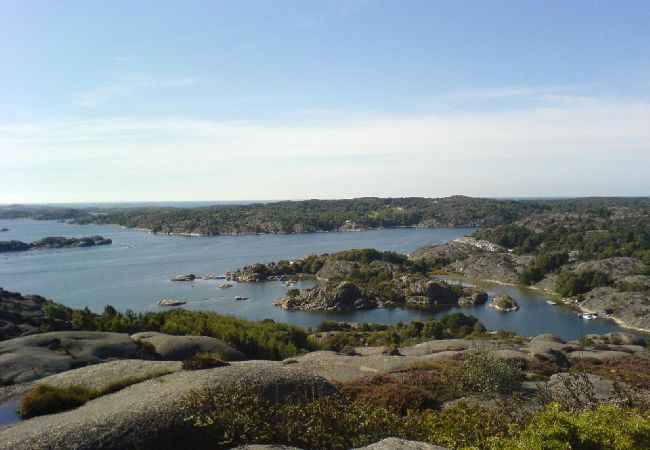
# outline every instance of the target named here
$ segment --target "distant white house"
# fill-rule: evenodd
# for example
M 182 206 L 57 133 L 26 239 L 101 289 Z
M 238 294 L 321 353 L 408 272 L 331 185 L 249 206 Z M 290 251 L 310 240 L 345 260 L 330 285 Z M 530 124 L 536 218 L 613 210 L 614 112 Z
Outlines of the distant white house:
M 499 245 L 490 242 L 486 240 L 482 240 L 476 239 L 472 237 L 462 237 L 454 240 L 454 242 L 457 242 L 473 246 L 481 249 L 485 251 L 494 252 L 506 251 L 507 249 Z

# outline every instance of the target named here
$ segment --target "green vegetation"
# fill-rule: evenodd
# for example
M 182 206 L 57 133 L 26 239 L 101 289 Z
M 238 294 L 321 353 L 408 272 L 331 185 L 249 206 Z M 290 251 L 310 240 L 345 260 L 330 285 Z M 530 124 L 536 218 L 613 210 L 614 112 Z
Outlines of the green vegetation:
M 56 413 L 76 408 L 95 398 L 118 391 L 133 384 L 139 383 L 149 379 L 156 378 L 171 373 L 169 370 L 162 370 L 157 372 L 139 376 L 128 377 L 110 382 L 96 389 L 81 385 L 70 385 L 62 387 L 43 384 L 39 384 L 25 395 L 22 400 L 18 411 L 23 418 L 29 418 L 37 416 Z
M 514 299 L 508 295 L 503 294 L 498 296 L 494 297 L 489 305 L 503 311 L 513 311 L 519 309 L 518 305 Z
M 454 449 L 470 448 L 496 450 L 524 449 L 539 450 L 553 449 L 628 450 L 646 448 L 650 442 L 650 412 L 644 404 L 615 400 L 609 404 L 579 402 L 578 408 L 567 402 L 557 403 L 544 397 L 543 393 L 530 395 L 520 390 L 524 369 L 543 378 L 546 367 L 539 363 L 515 362 L 497 357 L 487 344 L 471 349 L 460 361 L 452 359 L 437 359 L 429 361 L 426 367 L 388 375 L 379 375 L 337 384 L 335 393 L 316 399 L 309 393 L 287 397 L 269 398 L 259 392 L 233 387 L 195 392 L 186 399 L 186 407 L 196 412 L 186 419 L 194 425 L 202 448 L 230 448 L 237 445 L 269 443 L 315 449 L 345 449 L 367 445 L 387 437 L 394 437 L 431 443 Z M 444 402 L 474 393 L 496 395 L 501 399 L 494 407 L 467 404 L 462 401 L 442 407 Z M 629 361 L 612 361 L 617 369 L 633 372 L 637 357 L 631 356 Z M 610 367 L 593 367 L 612 377 L 618 374 Z M 573 390 L 577 397 L 582 397 L 581 391 Z
M 255 322 L 213 312 L 191 311 L 180 309 L 158 312 L 135 313 L 131 310 L 121 313 L 111 306 L 106 306 L 102 314 L 95 314 L 87 308 L 76 310 L 47 300 L 44 309 L 45 321 L 41 331 L 73 330 L 121 332 L 132 334 L 143 331 L 156 331 L 168 334 L 181 335 L 199 335 L 215 337 L 230 343 L 251 358 L 272 359 L 278 360 L 312 349 L 312 343 L 308 341 L 306 330 L 289 324 L 277 323 L 270 319 Z M 147 348 L 143 348 L 143 354 L 147 352 Z M 155 359 L 155 355 L 150 355 L 150 359 Z
M 519 274 L 519 281 L 523 284 L 530 285 L 538 282 L 542 280 L 546 274 L 558 271 L 562 266 L 568 262 L 569 258 L 568 253 L 558 251 L 544 252 L 540 251 L 538 255 L 535 263 L 528 266 Z
M 648 208 L 648 198 L 591 198 L 556 200 L 500 200 L 454 196 L 445 198 L 362 198 L 343 200 L 320 200 L 286 201 L 263 204 L 241 205 L 217 205 L 208 207 L 188 208 L 160 207 L 89 209 L 73 209 L 42 207 L 12 206 L 0 208 L 0 219 L 19 218 L 50 219 L 73 219 L 77 223 L 113 223 L 132 228 L 145 228 L 157 233 L 195 233 L 203 235 L 309 232 L 408 226 L 467 227 L 492 227 L 510 223 L 535 213 L 586 213 L 606 217 L 610 208 Z M 513 230 L 503 245 L 521 245 L 527 236 Z
M 358 262 L 366 265 L 374 261 L 381 261 L 399 265 L 407 263 L 407 256 L 391 251 L 381 251 L 374 249 L 366 248 L 364 249 L 352 249 L 339 252 L 333 255 L 335 260 L 345 261 Z
M 474 236 L 512 249 L 515 254 L 530 254 L 535 256 L 535 261 L 523 270 L 519 275 L 519 282 L 528 285 L 540 282 L 548 273 L 560 273 L 571 258 L 580 261 L 597 260 L 612 257 L 628 256 L 640 259 L 646 265 L 650 264 L 650 223 L 647 200 L 640 200 L 632 207 L 623 207 L 615 202 L 609 204 L 605 201 L 599 206 L 592 204 L 590 208 L 585 205 L 566 212 L 571 214 L 563 216 L 540 215 L 529 217 L 525 221 L 529 226 L 518 224 L 506 224 L 476 232 Z M 583 293 L 597 286 L 611 285 L 609 281 L 595 275 L 576 275 L 572 280 L 567 273 L 558 285 L 558 292 Z M 588 276 L 595 276 L 595 279 L 587 279 Z
M 554 449 L 633 450 L 647 447 L 650 437 L 650 415 L 647 410 L 628 409 L 613 405 L 598 405 L 594 411 L 587 410 L 574 413 L 563 410 L 556 404 L 550 404 L 537 413 L 517 414 L 512 411 L 457 404 L 438 410 L 430 408 L 430 399 L 425 389 L 410 386 L 400 388 L 394 384 L 377 397 L 361 394 L 339 393 L 315 399 L 300 399 L 280 404 L 270 402 L 258 394 L 238 388 L 227 388 L 197 393 L 186 399 L 187 406 L 199 411 L 188 419 L 202 435 L 204 448 L 231 448 L 237 445 L 269 443 L 315 449 L 344 449 L 367 445 L 387 437 L 395 437 L 432 443 L 454 449 L 476 448 L 485 449 L 522 449 L 539 450 Z M 404 409 L 403 396 L 407 397 L 416 407 Z M 369 383 L 370 392 L 377 392 L 376 384 Z
M 276 322 L 270 319 L 255 322 L 212 312 L 198 311 L 190 311 L 179 309 L 162 312 L 151 312 L 136 314 L 129 311 L 122 314 L 107 306 L 103 315 L 94 315 L 94 329 L 98 331 L 109 331 L 133 333 L 141 331 L 157 331 L 168 334 L 183 335 L 199 335 L 219 338 L 231 344 L 251 358 L 272 359 L 283 359 L 312 349 L 313 345 L 307 338 L 308 333 L 304 329 L 288 324 Z
M 97 314 L 87 309 L 72 309 L 37 296 L 23 297 L 16 293 L 0 290 L 0 306 L 10 306 L 13 299 L 17 305 L 23 304 L 27 299 L 40 302 L 43 312 L 40 331 L 74 330 L 119 332 L 132 334 L 144 331 L 155 331 L 176 335 L 199 335 L 213 337 L 224 340 L 251 358 L 279 360 L 320 348 L 339 350 L 365 344 L 380 345 L 405 345 L 426 340 L 456 337 L 479 336 L 486 330 L 475 317 L 457 313 L 445 315 L 438 320 L 432 319 L 424 322 L 414 321 L 406 325 L 400 322 L 393 325 L 361 324 L 352 330 L 335 321 L 324 321 L 316 331 L 341 331 L 337 335 L 320 344 L 308 338 L 310 331 L 296 326 L 267 319 L 260 321 L 252 321 L 213 312 L 177 309 L 160 312 L 135 313 L 129 310 L 123 313 L 119 312 L 112 306 L 106 306 L 103 314 Z M 142 359 L 154 359 L 158 357 L 152 345 L 145 342 L 139 342 Z
M 501 448 L 552 449 L 609 449 L 628 450 L 646 448 L 650 445 L 650 414 L 648 410 L 625 409 L 614 405 L 600 405 L 593 411 L 587 410 L 576 413 L 564 411 L 556 404 L 551 404 L 543 411 L 535 415 L 518 434 L 502 443 Z
M 440 280 L 429 280 L 426 274 L 438 268 L 448 259 L 442 258 L 415 261 L 399 253 L 363 248 L 343 251 L 332 254 L 313 255 L 292 261 L 283 260 L 265 264 L 257 263 L 226 274 L 228 278 L 242 282 L 259 281 L 290 277 L 316 276 L 327 281 L 323 284 L 303 291 L 290 290 L 285 297 L 294 301 L 277 304 L 288 309 L 364 309 L 401 304 L 425 305 L 430 304 L 455 304 L 462 295 L 470 295 L 474 290 L 448 284 Z
M 485 332 L 483 325 L 474 316 L 467 316 L 461 313 L 453 313 L 442 316 L 439 320 L 431 319 L 424 321 L 412 321 L 407 324 L 399 322 L 392 325 L 366 324 L 358 324 L 354 329 L 350 329 L 346 324 L 330 321 L 322 322 L 317 331 L 336 331 L 338 332 L 319 341 L 321 348 L 340 352 L 350 348 L 365 346 L 388 346 L 393 347 L 413 345 L 420 342 L 448 338 L 483 337 Z
M 97 397 L 97 392 L 84 386 L 76 385 L 61 387 L 40 384 L 34 389 L 26 394 L 22 399 L 19 411 L 20 415 L 24 418 L 29 418 L 42 415 L 55 413 L 75 408 L 82 405 L 93 398 Z
M 462 362 L 454 371 L 454 378 L 456 378 L 465 392 L 484 393 L 511 393 L 521 388 L 522 378 L 522 374 L 520 368 L 517 364 L 499 357 L 485 347 L 477 346 L 469 351 L 463 358 Z
M 573 296 L 585 293 L 597 287 L 606 286 L 610 286 L 612 283 L 605 273 L 594 271 L 574 272 L 562 271 L 558 277 L 556 284 L 556 288 L 557 292 L 564 296 Z

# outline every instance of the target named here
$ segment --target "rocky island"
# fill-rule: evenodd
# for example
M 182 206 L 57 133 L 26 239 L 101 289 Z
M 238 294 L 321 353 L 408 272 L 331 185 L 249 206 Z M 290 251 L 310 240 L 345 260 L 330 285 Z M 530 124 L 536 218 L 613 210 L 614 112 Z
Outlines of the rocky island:
M 507 312 L 518 311 L 519 307 L 517 303 L 511 296 L 507 295 L 500 295 L 493 298 L 489 305 L 489 306 L 494 308 L 500 311 Z
M 455 304 L 479 304 L 488 298 L 484 292 L 427 278 L 427 272 L 432 268 L 425 264 L 415 263 L 403 255 L 392 252 L 384 252 L 371 249 L 355 249 L 327 255 L 313 255 L 294 261 L 282 261 L 266 264 L 256 264 L 225 274 L 228 279 L 244 282 L 279 280 L 290 278 L 316 277 L 320 282 L 317 286 L 304 290 L 290 289 L 286 296 L 273 303 L 277 306 L 290 310 L 298 309 L 316 311 L 346 311 L 377 308 L 399 305 L 424 306 L 450 305 Z
M 102 245 L 108 245 L 112 244 L 112 240 L 101 236 L 92 236 L 88 237 L 76 238 L 54 237 L 48 237 L 29 243 L 18 241 L 0 241 L 0 252 L 25 251 L 33 249 L 47 249 L 70 248 L 88 247 Z

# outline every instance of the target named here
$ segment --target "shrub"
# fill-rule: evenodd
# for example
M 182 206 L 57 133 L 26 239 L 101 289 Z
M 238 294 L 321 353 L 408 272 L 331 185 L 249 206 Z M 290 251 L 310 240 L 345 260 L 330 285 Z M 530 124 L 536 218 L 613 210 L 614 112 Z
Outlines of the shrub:
M 471 349 L 465 354 L 461 363 L 454 371 L 453 377 L 458 380 L 463 389 L 467 392 L 482 393 L 509 393 L 519 389 L 523 378 L 520 368 L 511 361 L 498 357 L 491 351 L 485 347 L 476 347 Z
M 38 384 L 36 388 L 29 392 L 23 397 L 19 410 L 20 415 L 24 418 L 29 418 L 42 415 L 60 412 L 75 408 L 82 405 L 91 399 L 97 396 L 97 391 L 80 385 L 72 385 L 64 387 L 60 387 L 42 384 Z
M 284 399 L 284 403 L 271 402 L 256 393 L 242 388 L 228 387 L 191 394 L 183 403 L 190 416 L 185 419 L 196 427 L 194 438 L 203 439 L 204 448 L 230 448 L 234 446 L 261 443 L 270 443 L 314 449 L 344 449 L 363 446 L 390 436 L 442 445 L 452 449 L 478 448 L 483 449 L 550 449 L 628 450 L 646 448 L 650 438 L 650 413 L 644 411 L 609 405 L 598 406 L 596 410 L 573 413 L 563 410 L 557 405 L 551 404 L 538 413 L 528 414 L 517 419 L 500 409 L 471 406 L 461 403 L 448 406 L 440 411 L 430 409 L 410 410 L 404 415 L 396 413 L 394 408 L 389 408 L 339 393 L 318 398 Z M 376 377 L 379 386 L 391 377 Z
M 362 379 L 343 384 L 339 391 L 344 395 L 350 396 L 352 399 L 361 401 L 375 406 L 381 408 L 392 410 L 404 416 L 409 409 L 414 410 L 418 410 L 438 407 L 439 403 L 434 394 L 426 388 L 410 383 L 406 380 L 384 375 L 378 375 L 371 377 Z
M 139 383 L 148 379 L 156 378 L 171 373 L 168 369 L 159 371 L 139 376 L 128 377 L 112 381 L 96 389 L 80 385 L 70 385 L 62 387 L 43 384 L 38 385 L 24 396 L 19 407 L 19 414 L 24 418 L 28 418 L 48 414 L 57 413 L 78 407 L 95 398 L 115 392 L 133 384 Z
M 535 415 L 525 428 L 516 436 L 504 444 L 502 448 L 514 448 L 536 450 L 549 449 L 632 450 L 650 447 L 650 416 L 647 411 L 641 412 L 612 405 L 601 405 L 594 411 L 583 411 L 578 414 L 574 414 L 563 410 L 556 404 L 551 404 L 543 411 Z
M 224 357 L 218 353 L 197 353 L 197 354 L 187 359 L 183 360 L 182 365 L 183 370 L 199 370 L 211 368 L 221 367 L 230 365 L 228 362 L 224 361 Z
M 559 275 L 556 284 L 556 289 L 562 296 L 572 296 L 585 293 L 597 287 L 611 285 L 611 281 L 605 273 L 597 271 L 590 271 L 578 272 L 562 271 Z

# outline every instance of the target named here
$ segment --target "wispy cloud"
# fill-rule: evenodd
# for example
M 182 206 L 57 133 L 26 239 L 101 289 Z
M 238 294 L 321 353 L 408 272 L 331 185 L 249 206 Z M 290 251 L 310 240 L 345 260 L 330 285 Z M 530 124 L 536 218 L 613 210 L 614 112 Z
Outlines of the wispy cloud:
M 133 199 L 133 192 L 113 186 L 128 186 L 127 180 L 147 180 L 146 190 L 161 198 L 284 198 L 307 197 L 332 197 L 366 195 L 431 195 L 461 193 L 480 195 L 560 195 L 649 194 L 650 186 L 645 171 L 650 162 L 650 102 L 609 99 L 588 99 L 564 97 L 556 103 L 498 111 L 439 113 L 414 116 L 326 115 L 320 122 L 312 116 L 302 122 L 300 115 L 284 123 L 202 120 L 184 117 L 85 119 L 71 119 L 0 126 L 0 153 L 7 174 L 0 183 L 6 201 L 17 201 L 16 196 L 42 186 L 34 195 L 54 191 L 47 186 L 58 181 L 77 196 L 81 185 L 85 194 L 98 193 L 91 198 L 124 197 Z M 25 174 L 39 174 L 34 180 Z M 88 164 L 89 158 L 98 164 Z
M 179 75 L 154 75 L 131 74 L 118 76 L 113 82 L 91 89 L 79 91 L 73 94 L 73 100 L 75 104 L 85 107 L 94 107 L 117 98 L 134 94 L 140 92 L 168 88 L 182 87 L 192 85 L 198 82 L 198 78 L 189 76 Z
M 457 91 L 442 95 L 441 98 L 451 100 L 491 100 L 521 98 L 544 98 L 555 95 L 574 95 L 578 91 L 582 91 L 592 86 L 590 85 L 557 85 L 555 86 L 501 86 L 486 88 L 468 89 Z

